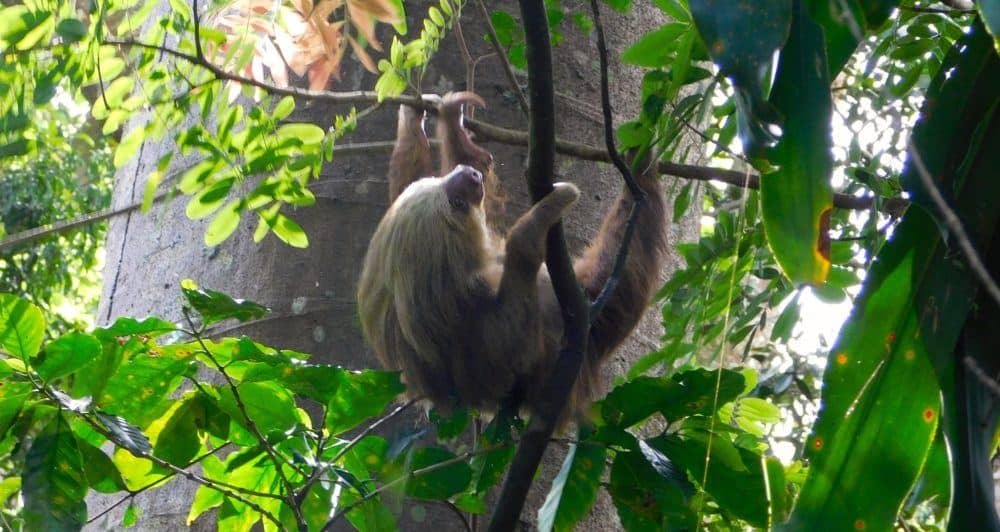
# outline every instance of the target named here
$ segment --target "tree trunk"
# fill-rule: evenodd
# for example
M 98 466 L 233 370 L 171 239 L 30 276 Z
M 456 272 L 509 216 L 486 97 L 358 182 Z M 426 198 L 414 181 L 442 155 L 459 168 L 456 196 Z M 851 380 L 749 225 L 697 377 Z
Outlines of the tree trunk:
M 309 249 L 293 249 L 269 235 L 260 245 L 252 242 L 253 225 L 245 221 L 229 239 L 216 248 L 206 248 L 202 239 L 208 221 L 191 221 L 183 214 L 187 198 L 154 207 L 150 214 L 134 213 L 114 219 L 109 224 L 105 280 L 98 320 L 102 325 L 122 316 L 157 315 L 179 320 L 179 281 L 189 277 L 201 286 L 262 303 L 274 311 L 268 319 L 225 332 L 227 336 L 246 335 L 267 345 L 313 353 L 317 361 L 355 368 L 377 367 L 358 330 L 355 307 L 356 283 L 371 234 L 387 206 L 386 152 L 333 160 L 311 185 L 317 204 L 292 213 L 309 235 Z M 566 40 L 554 49 L 559 137 L 603 146 L 598 58 L 593 39 L 567 23 L 561 28 Z M 559 158 L 555 178 L 575 182 L 584 193 L 564 224 L 573 249 L 579 250 L 596 232 L 602 216 L 621 189 L 620 177 L 610 165 Z M 641 73 L 614 63 L 622 51 L 640 35 L 662 23 L 662 14 L 652 6 L 635 4 L 628 19 L 614 13 L 604 13 L 611 58 L 612 99 L 618 116 L 626 119 L 637 114 Z M 502 126 L 525 130 L 527 124 L 495 55 L 477 63 L 473 88 L 489 102 L 475 117 Z M 177 477 L 163 487 L 137 496 L 140 530 L 171 530 L 183 528 L 196 485 Z M 490 144 L 507 199 L 505 221 L 523 213 L 530 205 L 524 184 L 525 149 Z M 118 171 L 113 203 L 116 208 L 141 199 L 147 177 L 161 156 L 176 147 L 163 143 L 145 143 L 137 160 Z M 440 93 L 467 88 L 465 63 L 454 35 L 449 35 L 428 71 L 423 91 Z M 606 382 L 623 373 L 637 357 L 657 347 L 660 333 L 658 309 L 653 309 L 627 344 L 607 362 Z M 400 529 L 465 530 L 455 514 L 441 506 L 416 501 L 399 509 Z M 396 110 L 388 107 L 364 119 L 356 133 L 342 143 L 393 139 Z M 553 444 L 545 460 L 544 473 L 532 493 L 522 519 L 529 529 L 566 451 Z M 470 2 L 465 6 L 462 31 L 473 59 L 491 54 L 478 6 Z M 300 101 L 290 120 L 314 122 L 326 128 L 336 113 L 349 110 Z M 580 529 L 597 530 L 620 528 L 609 496 L 603 492 L 593 513 Z M 332 90 L 361 90 L 373 87 L 374 77 L 348 61 L 342 81 Z M 694 212 L 672 229 L 672 245 L 698 236 L 698 214 Z M 406 2 L 411 29 L 419 28 L 429 2 Z M 118 528 L 124 505 L 93 525 L 98 529 Z M 109 505 L 109 500 L 94 496 L 87 502 L 92 516 Z M 414 409 L 403 423 L 413 425 L 426 422 L 424 412 Z M 194 529 L 215 529 L 214 517 L 198 519 Z M 502 2 L 492 8 L 518 14 L 516 3 Z M 391 38 L 387 27 L 379 28 L 385 44 Z M 682 260 L 672 252 L 669 270 Z

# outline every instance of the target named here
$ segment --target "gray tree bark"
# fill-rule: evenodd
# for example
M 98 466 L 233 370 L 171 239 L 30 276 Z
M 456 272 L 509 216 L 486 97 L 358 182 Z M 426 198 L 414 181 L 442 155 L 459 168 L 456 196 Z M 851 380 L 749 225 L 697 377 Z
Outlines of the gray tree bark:
M 378 366 L 363 342 L 357 326 L 354 295 L 368 241 L 387 205 L 385 172 L 388 153 L 373 154 L 338 159 L 325 166 L 318 180 L 310 185 L 317 199 L 316 205 L 291 213 L 309 234 L 309 249 L 291 249 L 271 235 L 258 245 L 252 241 L 252 224 L 244 222 L 228 240 L 215 248 L 205 248 L 202 238 L 208 221 L 191 221 L 184 216 L 185 199 L 155 207 L 149 215 L 135 213 L 111 220 L 108 231 L 106 269 L 99 321 L 106 324 L 121 316 L 157 315 L 179 320 L 179 282 L 190 277 L 200 285 L 264 304 L 274 311 L 269 319 L 230 331 L 226 335 L 246 335 L 269 345 L 313 353 L 318 361 L 359 369 Z M 566 23 L 562 29 L 566 41 L 554 48 L 559 137 L 603 146 L 598 58 L 593 39 Z M 498 61 L 482 37 L 486 32 L 477 4 L 469 2 L 464 10 L 462 29 L 472 58 L 484 58 L 475 66 L 474 89 L 487 100 L 488 108 L 477 111 L 476 117 L 504 127 L 525 129 L 527 124 Z M 620 177 L 610 165 L 557 158 L 556 179 L 575 182 L 584 193 L 564 224 L 572 248 L 579 250 L 596 232 L 602 217 L 621 189 Z M 614 61 L 640 35 L 664 22 L 659 11 L 651 5 L 636 4 L 627 18 L 608 11 L 603 18 L 610 41 L 612 98 L 617 116 L 627 119 L 638 112 L 641 73 Z M 136 497 L 142 513 L 138 530 L 172 530 L 183 528 L 196 485 L 176 478 L 163 487 Z M 489 144 L 507 197 L 505 219 L 510 220 L 530 207 L 524 184 L 525 149 Z M 117 173 L 113 206 L 123 206 L 141 199 L 147 177 L 163 154 L 176 148 L 164 142 L 143 144 L 138 159 Z M 467 89 L 464 57 L 453 34 L 447 38 L 426 74 L 424 92 L 442 92 Z M 625 372 L 635 359 L 659 346 L 659 308 L 653 308 L 630 340 L 605 366 L 606 382 Z M 419 502 L 398 508 L 400 529 L 465 530 L 453 512 L 440 506 Z M 521 518 L 526 529 L 532 529 L 551 480 L 559 468 L 565 451 L 554 443 L 546 457 L 541 474 Z M 365 119 L 349 142 L 393 139 L 396 109 L 385 109 Z M 605 492 L 581 530 L 606 530 L 620 528 L 610 497 Z M 290 120 L 313 122 L 326 128 L 336 113 L 348 111 L 313 102 L 300 102 Z M 343 81 L 332 90 L 371 89 L 375 78 L 353 64 L 346 64 Z M 693 212 L 672 228 L 672 244 L 698 237 L 698 212 Z M 430 2 L 406 2 L 410 28 L 418 28 Z M 118 528 L 124 506 L 94 524 L 97 529 Z M 95 497 L 88 501 L 91 515 L 103 510 L 111 501 Z M 412 425 L 426 422 L 424 413 L 413 409 L 402 423 Z M 497 2 L 490 7 L 516 15 L 519 11 L 513 2 Z M 194 529 L 214 529 L 214 519 L 199 519 Z M 679 256 L 672 253 L 664 276 L 682 262 Z M 586 3 L 564 7 L 586 11 Z

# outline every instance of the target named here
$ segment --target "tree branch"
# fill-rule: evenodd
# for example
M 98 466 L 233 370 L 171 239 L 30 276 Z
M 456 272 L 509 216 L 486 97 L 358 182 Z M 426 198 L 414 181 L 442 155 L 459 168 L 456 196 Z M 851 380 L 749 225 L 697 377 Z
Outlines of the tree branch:
M 542 391 L 533 416 L 521 439 L 494 509 L 488 531 L 505 532 L 515 528 L 535 473 L 570 392 L 578 376 L 587 345 L 589 326 L 589 303 L 577 281 L 563 235 L 562 224 L 558 222 L 548 233 L 546 249 L 546 263 L 563 316 L 565 344 Z M 543 0 L 520 0 L 521 19 L 524 27 L 529 78 L 530 115 L 529 120 L 530 139 L 527 174 L 528 187 L 533 200 L 537 202 L 552 190 L 552 177 L 555 151 L 555 135 L 554 96 L 550 42 L 546 12 Z
M 590 0 L 592 16 L 596 32 L 600 63 L 603 122 L 607 152 L 613 163 L 620 173 L 633 198 L 623 235 L 611 274 L 594 302 L 590 306 L 589 321 L 591 325 L 598 317 L 617 287 L 626 262 L 629 247 L 635 228 L 638 215 L 641 210 L 646 197 L 645 192 L 638 186 L 631 169 L 621 157 L 615 145 L 613 117 L 609 88 L 607 50 L 604 32 L 597 0 Z

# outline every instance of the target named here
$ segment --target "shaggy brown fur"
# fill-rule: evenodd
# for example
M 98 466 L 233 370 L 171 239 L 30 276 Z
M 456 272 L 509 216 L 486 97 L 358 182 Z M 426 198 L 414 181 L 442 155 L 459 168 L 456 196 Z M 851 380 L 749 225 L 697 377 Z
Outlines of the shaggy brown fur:
M 362 329 L 381 363 L 388 369 L 402 370 L 410 396 L 427 398 L 442 407 L 457 404 L 492 410 L 502 400 L 522 401 L 530 409 L 552 368 L 563 341 L 562 318 L 544 264 L 546 232 L 579 197 L 575 185 L 558 183 L 552 192 L 517 220 L 504 242 L 486 226 L 484 210 L 491 210 L 492 156 L 471 141 L 461 124 L 463 103 L 483 103 L 471 92 L 446 95 L 441 104 L 438 121 L 443 177 L 420 177 L 429 171 L 430 154 L 421 113 L 405 106 L 400 109 L 397 144 L 390 163 L 390 207 L 371 240 L 359 286 L 358 299 Z M 615 293 L 593 325 L 583 371 L 567 407 L 570 415 L 578 415 L 593 395 L 600 362 L 630 334 L 650 302 L 666 252 L 665 209 L 661 186 L 649 167 L 637 177 L 648 199 L 642 208 L 624 272 Z M 611 272 L 633 198 L 626 189 L 605 219 L 599 234 L 575 265 L 576 275 L 591 299 L 597 296 Z

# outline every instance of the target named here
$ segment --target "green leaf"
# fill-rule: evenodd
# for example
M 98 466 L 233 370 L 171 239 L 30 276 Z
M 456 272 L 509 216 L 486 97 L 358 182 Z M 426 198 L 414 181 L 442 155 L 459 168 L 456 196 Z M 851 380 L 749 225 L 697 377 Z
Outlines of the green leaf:
M 308 237 L 300 225 L 291 219 L 279 212 L 275 216 L 272 226 L 272 230 L 278 238 L 287 244 L 293 247 L 302 249 L 308 247 Z
M 192 281 L 186 280 L 182 283 L 182 292 L 188 302 L 201 317 L 204 324 L 209 325 L 227 319 L 233 318 L 243 322 L 264 317 L 269 313 L 269 309 L 254 302 L 233 298 L 220 292 L 208 289 L 199 289 Z
M 786 305 L 776 320 L 772 329 L 770 337 L 772 341 L 779 341 L 787 344 L 791 337 L 794 327 L 799 321 L 801 307 L 799 304 L 799 297 L 802 291 L 797 291 L 793 297 Z
M 775 52 L 780 49 L 788 37 L 792 21 L 792 0 L 777 0 L 766 2 L 747 2 L 740 0 L 690 0 L 690 10 L 697 28 L 713 60 L 732 82 L 736 91 L 739 135 L 746 153 L 753 157 L 760 157 L 765 149 L 774 144 L 775 136 L 770 130 L 772 125 L 780 122 L 780 116 L 765 97 L 771 64 Z
M 491 21 L 496 33 L 500 45 L 508 47 L 512 45 L 514 33 L 517 26 L 515 19 L 509 14 L 500 10 L 496 10 L 492 12 Z
M 49 382 L 69 375 L 91 362 L 100 356 L 102 349 L 100 342 L 94 336 L 77 332 L 71 332 L 46 345 L 44 350 L 33 365 L 41 378 Z
M 113 159 L 113 163 L 116 168 L 121 168 L 135 156 L 145 139 L 145 127 L 137 127 L 125 135 L 115 151 Z
M 542 532 L 574 530 L 577 524 L 588 515 L 594 503 L 603 473 L 607 452 L 603 445 L 582 443 L 570 446 L 560 471 L 553 481 L 549 492 L 542 507 L 538 511 L 538 527 Z
M 13 356 L 26 360 L 35 356 L 38 352 L 41 345 L 46 324 L 41 311 L 31 303 L 12 294 L 0 293 L 0 346 Z
M 819 524 L 833 528 L 864 526 L 867 530 L 893 527 L 899 509 L 922 469 L 939 421 L 941 397 L 945 406 L 968 403 L 966 397 L 956 397 L 953 385 L 958 355 L 954 350 L 973 304 L 977 281 L 947 243 L 927 208 L 937 211 L 924 189 L 910 156 L 900 178 L 916 205 L 908 209 L 889 242 L 880 250 L 866 279 L 856 306 L 829 357 L 824 375 L 822 407 L 807 446 L 810 462 L 809 473 L 793 512 L 789 528 Z M 970 33 L 955 43 L 930 87 L 911 141 L 938 186 L 949 194 L 953 208 L 969 223 L 963 224 L 971 239 L 984 249 L 995 239 L 999 212 L 982 199 L 1000 197 L 1000 184 L 993 176 L 1000 159 L 995 140 L 1000 137 L 1000 96 L 995 89 L 1000 81 L 1000 62 L 982 25 L 974 24 Z M 956 436 L 981 429 L 953 426 Z M 963 345 L 974 339 L 966 333 Z M 952 456 L 968 454 L 964 448 Z M 962 519 L 960 510 L 951 519 Z M 963 475 L 959 466 L 955 479 Z
M 488 452 L 474 456 L 470 462 L 474 473 L 475 485 L 472 491 L 476 494 L 483 494 L 500 481 L 514 455 L 515 450 L 512 433 L 514 421 L 509 412 L 501 410 L 487 426 L 479 439 L 482 446 L 498 446 L 498 448 Z
M 186 467 L 197 455 L 202 446 L 199 434 L 208 425 L 210 412 L 219 412 L 209 399 L 200 394 L 188 396 L 181 405 L 173 410 L 159 434 L 153 449 L 153 455 L 158 457 L 178 467 Z
M 122 522 L 122 528 L 129 528 L 135 525 L 141 513 L 140 509 L 136 506 L 134 502 L 130 502 L 123 515 Z
M 404 391 L 398 372 L 367 370 L 359 372 L 344 371 L 337 375 L 337 393 L 329 402 L 325 424 L 331 434 L 340 434 L 353 428 L 366 419 L 379 415 L 394 398 Z
M 694 529 L 696 520 L 695 516 L 688 507 L 684 495 L 680 489 L 656 471 L 638 448 L 638 443 L 633 442 L 631 451 L 617 452 L 611 469 L 609 491 L 625 531 L 640 531 Z
M 295 102 L 293 97 L 289 96 L 284 96 L 275 107 L 272 114 L 272 119 L 276 121 L 285 119 L 295 110 Z
M 770 159 L 778 169 L 761 177 L 761 202 L 763 221 L 769 245 L 776 260 L 793 283 L 823 286 L 830 268 L 830 246 L 829 227 L 833 196 L 831 181 L 832 164 L 830 123 L 832 112 L 830 82 L 821 30 L 808 16 L 799 3 L 788 42 L 783 50 L 770 102 L 785 115 L 783 134 Z
M 88 486 L 101 493 L 114 493 L 127 490 L 126 486 L 117 468 L 109 456 L 99 449 L 83 441 L 77 441 L 83 462 Z
M 401 457 L 407 470 L 403 473 L 412 476 L 403 482 L 403 490 L 407 495 L 418 499 L 433 500 L 445 499 L 464 490 L 472 478 L 472 470 L 467 462 L 459 461 L 442 466 L 438 464 L 455 459 L 456 455 L 447 450 L 435 447 L 426 447 L 414 450 L 409 456 Z
M 305 145 L 317 145 L 321 143 L 325 135 L 324 130 L 316 125 L 308 123 L 293 123 L 280 126 L 275 134 L 276 139 L 279 144 L 284 140 L 289 139 L 293 139 L 298 141 Z
M 86 519 L 86 507 L 84 500 L 88 488 L 83 474 L 84 464 L 76 439 L 62 415 L 56 415 L 46 425 L 40 434 L 34 438 L 26 454 L 22 479 L 22 495 L 24 502 L 25 527 L 30 530 L 80 530 Z
M 22 382 L 3 380 L 0 383 L 0 439 L 2 439 L 21 411 L 26 400 L 33 392 L 33 386 L 28 382 Z
M 240 212 L 243 203 L 241 199 L 234 199 L 218 212 L 210 223 L 206 230 L 204 238 L 205 245 L 211 247 L 220 244 L 228 238 L 238 227 L 240 220 Z
M 695 369 L 675 374 L 669 379 L 650 377 L 640 377 L 616 387 L 599 404 L 602 418 L 607 423 L 620 427 L 629 427 L 645 419 L 658 411 L 670 422 L 695 414 L 711 414 L 719 407 L 735 399 L 743 391 L 744 377 L 739 371 Z M 716 395 L 716 383 L 719 391 Z M 717 372 L 722 371 L 721 377 Z
M 165 351 L 161 354 L 139 354 L 124 362 L 108 380 L 99 397 L 95 398 L 102 409 L 109 413 L 121 416 L 143 427 L 164 413 L 171 405 L 170 395 L 177 389 L 184 375 L 193 373 L 196 367 L 193 358 L 190 354 L 186 357 L 175 355 L 165 356 L 171 352 Z
M 689 25 L 671 21 L 660 28 L 645 35 L 622 54 L 622 61 L 626 63 L 649 68 L 655 68 L 665 66 L 670 63 L 679 37 L 688 30 Z
M 706 479 L 705 489 L 723 508 L 756 527 L 766 528 L 768 524 L 768 505 L 762 458 L 757 454 L 736 446 L 726 438 L 716 435 L 711 438 L 706 430 L 683 430 L 683 435 L 675 434 L 665 435 L 649 440 L 649 445 L 660 452 L 685 470 L 689 477 L 697 480 Z M 706 456 L 709 457 L 706 476 Z M 708 453 L 709 443 L 711 441 L 711 453 Z
M 116 79 L 106 88 L 101 96 L 110 110 L 120 107 L 123 101 L 131 92 L 135 84 L 135 79 L 131 77 L 121 77 Z
M 94 335 L 103 340 L 113 341 L 116 338 L 137 335 L 144 335 L 153 338 L 175 331 L 177 327 L 171 323 L 156 317 L 150 317 L 140 320 L 127 317 L 117 319 L 111 326 L 94 329 Z
M 455 408 L 451 413 L 442 413 L 436 408 L 430 411 L 429 418 L 436 428 L 438 440 L 441 441 L 455 438 L 461 435 L 465 430 L 468 424 L 470 413 L 468 408 Z
M 230 388 L 225 386 L 217 389 L 220 396 L 219 406 L 225 412 L 236 422 L 242 425 L 246 425 L 246 417 L 251 418 L 264 435 L 274 432 L 286 432 L 298 424 L 300 420 L 292 393 L 272 382 L 244 382 L 237 387 L 241 399 L 245 408 L 245 415 L 241 410 Z
M 189 527 L 200 516 L 207 511 L 220 506 L 224 500 L 224 495 L 219 491 L 211 488 L 205 485 L 200 485 L 196 491 L 188 515 L 186 523 Z M 225 474 L 225 466 L 220 459 L 213 455 L 211 455 L 201 462 L 204 474 L 208 478 L 222 478 Z
M 231 177 L 222 179 L 215 183 L 205 188 L 189 201 L 186 210 L 186 214 L 190 219 L 195 220 L 204 218 L 215 212 L 224 202 L 226 198 L 236 181 L 235 177 Z

